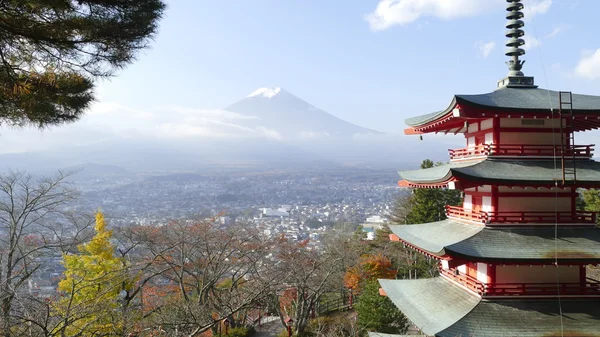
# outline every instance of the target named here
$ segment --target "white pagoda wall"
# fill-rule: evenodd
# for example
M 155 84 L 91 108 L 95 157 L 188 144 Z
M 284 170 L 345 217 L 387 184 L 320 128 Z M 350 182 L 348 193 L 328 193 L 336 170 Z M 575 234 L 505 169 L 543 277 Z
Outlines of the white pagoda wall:
M 579 266 L 558 266 L 558 267 L 550 265 L 546 266 L 531 266 L 523 265 L 519 266 L 513 265 L 498 265 L 496 268 L 496 279 L 494 283 L 556 283 L 557 279 L 557 271 L 558 273 L 558 281 L 561 283 L 576 283 L 580 282 L 580 270 Z
M 483 185 L 476 188 L 469 188 L 464 190 L 463 207 L 466 210 L 472 210 L 475 208 L 487 212 L 492 211 L 492 203 L 493 205 L 491 194 L 492 189 L 490 185 Z M 472 194 L 476 192 L 479 197 L 477 205 L 476 206 L 475 199 Z M 489 194 L 487 195 L 481 195 L 484 194 Z
M 535 119 L 527 118 L 523 119 L 519 118 L 500 118 L 500 128 L 517 128 L 540 129 L 554 129 L 558 131 L 560 127 L 560 123 L 559 119 Z M 539 121 L 543 121 L 543 125 L 529 124 L 524 125 L 523 120 Z M 532 133 L 527 133 L 528 135 Z
M 514 144 L 527 144 L 550 145 L 560 145 L 561 140 L 559 131 L 553 134 L 552 133 L 532 132 L 529 133 L 525 132 L 500 132 L 499 139 L 500 144 L 505 144 L 509 145 Z
M 493 119 L 491 118 L 489 119 L 487 119 L 480 122 L 480 130 L 485 130 L 494 128 L 493 127 Z
M 481 263 L 477 263 L 477 280 L 485 284 L 488 283 L 488 275 L 487 273 L 488 269 L 487 264 Z
M 451 269 L 449 268 L 449 264 L 447 260 L 443 260 L 442 259 L 441 264 L 442 269 L 447 270 Z
M 499 123 L 498 138 L 499 144 L 528 144 L 551 145 L 559 145 L 561 140 L 560 133 L 560 121 L 556 119 L 537 119 L 535 123 L 543 123 L 543 125 L 529 124 L 523 124 L 524 121 L 535 119 L 523 119 L 516 115 L 515 118 L 500 118 Z M 473 123 L 469 124 L 465 136 L 467 140 L 467 147 L 473 147 L 484 143 L 489 144 L 493 143 L 494 137 L 493 119 L 490 118 L 479 123 Z M 514 132 L 502 131 L 503 127 L 505 129 L 540 129 L 540 132 Z M 478 134 L 479 140 L 477 143 L 474 134 Z
M 523 196 L 525 197 L 498 197 L 498 212 L 536 212 L 538 211 L 553 212 L 557 210 L 560 212 L 566 212 L 571 210 L 571 198 L 569 197 L 552 198 L 530 197 Z
M 473 206 L 472 201 L 472 195 L 468 194 L 465 193 L 463 201 L 463 208 L 466 210 L 472 210 Z

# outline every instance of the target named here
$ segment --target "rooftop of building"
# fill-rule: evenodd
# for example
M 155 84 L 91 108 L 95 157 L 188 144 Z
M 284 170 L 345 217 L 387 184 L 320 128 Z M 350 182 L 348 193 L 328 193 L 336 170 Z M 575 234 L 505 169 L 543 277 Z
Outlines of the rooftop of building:
M 443 221 L 414 225 L 396 225 L 390 226 L 391 231 L 405 242 L 425 252 L 439 257 L 448 256 L 481 262 L 528 262 L 532 263 L 552 261 L 558 259 L 560 263 L 581 263 L 585 262 L 596 263 L 600 260 L 600 229 L 596 227 L 579 227 L 575 228 L 563 227 L 534 227 L 490 228 L 474 224 L 470 224 L 448 219 Z
M 560 302 L 556 299 L 550 300 L 483 300 L 442 278 L 436 278 L 413 280 L 379 280 L 383 289 L 395 305 L 416 325 L 427 335 L 445 337 L 468 336 L 488 337 L 509 336 L 531 337 L 550 336 L 596 336 L 600 325 L 600 303 L 596 300 L 584 300 L 563 298 Z
M 487 110 L 491 113 L 496 112 L 512 112 L 516 115 L 523 113 L 534 112 L 538 113 L 538 117 L 553 117 L 553 111 L 557 112 L 560 106 L 559 97 L 559 92 L 540 88 L 518 88 L 504 87 L 489 93 L 465 95 L 455 95 L 447 108 L 443 110 L 414 117 L 405 120 L 406 124 L 412 127 L 425 125 L 452 113 L 454 108 L 458 105 L 465 108 L 469 107 L 476 108 L 480 110 Z M 574 114 L 583 114 L 595 118 L 600 116 L 600 96 L 596 96 L 577 94 L 573 94 L 572 99 L 573 103 L 572 110 Z
M 405 181 L 417 184 L 438 184 L 450 181 L 453 178 L 474 182 L 497 183 L 520 185 L 527 184 L 532 186 L 537 185 L 553 185 L 557 181 L 561 180 L 562 174 L 560 160 L 548 159 L 535 160 L 503 159 L 488 158 L 483 160 L 454 162 L 425 169 L 398 172 Z M 567 160 L 564 166 L 570 168 L 575 166 L 577 171 L 577 185 L 600 185 L 600 163 L 589 159 L 582 159 L 573 161 Z

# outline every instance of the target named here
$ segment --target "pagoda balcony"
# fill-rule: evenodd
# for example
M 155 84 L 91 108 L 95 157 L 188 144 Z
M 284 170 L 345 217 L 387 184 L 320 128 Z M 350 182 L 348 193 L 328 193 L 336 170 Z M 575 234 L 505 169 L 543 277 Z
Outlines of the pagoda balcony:
M 457 160 L 478 157 L 489 157 L 496 156 L 500 157 L 504 156 L 509 157 L 555 157 L 562 156 L 564 151 L 564 156 L 571 158 L 592 158 L 595 144 L 585 145 L 570 145 L 563 147 L 559 145 L 546 145 L 524 144 L 482 144 L 473 147 L 469 147 L 458 149 L 449 149 L 450 160 Z
M 577 283 L 542 283 L 496 283 L 486 284 L 481 282 L 475 278 L 461 273 L 455 270 L 447 270 L 440 270 L 441 275 L 484 297 L 488 297 L 495 296 L 499 297 L 510 296 L 532 296 L 549 297 L 561 295 L 570 296 L 588 296 L 593 295 L 600 296 L 600 282 L 587 278 L 585 282 Z
M 446 206 L 446 216 L 450 218 L 454 218 L 487 224 L 492 223 L 496 224 L 527 223 L 560 223 L 595 224 L 597 220 L 597 212 L 582 211 L 578 210 L 574 212 L 569 211 L 563 212 L 541 211 L 532 211 L 522 212 L 518 211 L 490 212 L 466 210 L 462 207 L 454 206 Z

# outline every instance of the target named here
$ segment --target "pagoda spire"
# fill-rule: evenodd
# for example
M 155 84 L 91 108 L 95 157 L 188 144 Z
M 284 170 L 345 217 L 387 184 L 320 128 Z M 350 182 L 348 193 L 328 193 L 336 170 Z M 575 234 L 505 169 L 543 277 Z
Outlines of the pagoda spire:
M 506 63 L 509 69 L 508 76 L 498 82 L 498 87 L 535 87 L 533 77 L 526 77 L 521 70 L 526 60 L 519 59 L 519 57 L 525 55 L 525 51 L 522 47 L 525 43 L 523 37 L 525 34 L 523 29 L 524 25 L 523 19 L 524 15 L 523 10 L 524 6 L 521 0 L 507 0 L 507 4 L 506 9 L 508 12 L 506 16 L 507 22 L 506 26 L 507 30 L 505 35 L 508 39 L 506 43 L 506 50 L 505 55 L 511 58 Z
M 524 60 L 520 60 L 519 57 L 525 55 L 525 49 L 519 48 L 525 44 L 523 37 L 525 32 L 522 29 L 524 25 L 522 19 L 524 15 L 522 11 L 525 6 L 518 0 L 507 0 L 507 9 L 508 13 L 506 16 L 507 20 L 506 29 L 507 27 L 506 36 L 508 39 L 505 46 L 507 47 L 505 55 L 511 57 L 511 60 L 505 63 L 509 66 L 509 76 L 525 76 L 521 71 L 522 67 L 525 62 Z

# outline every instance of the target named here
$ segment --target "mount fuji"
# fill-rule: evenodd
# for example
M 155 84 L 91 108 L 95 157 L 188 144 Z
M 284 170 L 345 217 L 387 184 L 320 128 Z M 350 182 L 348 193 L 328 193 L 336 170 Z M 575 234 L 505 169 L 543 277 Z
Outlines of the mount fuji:
M 38 151 L 24 151 L 0 154 L 0 170 L 13 169 L 40 169 L 49 170 L 88 163 L 117 166 L 133 172 L 159 172 L 255 168 L 348 166 L 394 168 L 416 167 L 426 152 L 433 161 L 447 158 L 441 141 L 421 142 L 415 137 L 408 137 L 398 134 L 387 134 L 352 124 L 322 110 L 299 98 L 284 89 L 276 87 L 259 89 L 221 110 L 204 110 L 185 108 L 159 109 L 149 112 L 111 106 L 109 110 L 100 114 L 96 112 L 84 117 L 80 122 L 65 126 L 41 136 L 37 130 L 6 132 L 0 136 L 0 147 L 18 146 L 18 139 L 29 140 L 39 138 Z M 445 138 L 449 149 L 458 141 L 450 142 Z M 121 125 L 128 125 L 120 130 L 114 128 Z
M 303 140 L 319 138 L 350 138 L 357 135 L 368 135 L 381 134 L 380 132 L 361 127 L 347 122 L 328 113 L 295 96 L 284 89 L 277 87 L 272 88 L 260 88 L 241 100 L 223 109 L 232 112 L 248 117 L 245 121 L 245 125 L 252 128 L 261 128 L 275 132 L 282 140 Z

